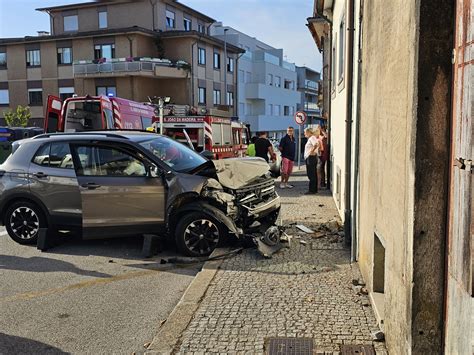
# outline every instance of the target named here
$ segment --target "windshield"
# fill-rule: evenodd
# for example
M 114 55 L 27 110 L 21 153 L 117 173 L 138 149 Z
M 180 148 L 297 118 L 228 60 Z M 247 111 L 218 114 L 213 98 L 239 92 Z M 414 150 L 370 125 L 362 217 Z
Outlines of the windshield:
M 83 101 L 76 100 L 68 102 L 67 106 L 64 132 L 79 132 L 83 131 L 104 129 L 102 121 L 100 101 L 95 100 L 93 101 Z
M 207 161 L 206 159 L 184 145 L 169 138 L 161 136 L 139 142 L 144 148 L 150 151 L 172 169 L 179 172 L 187 172 L 193 170 Z

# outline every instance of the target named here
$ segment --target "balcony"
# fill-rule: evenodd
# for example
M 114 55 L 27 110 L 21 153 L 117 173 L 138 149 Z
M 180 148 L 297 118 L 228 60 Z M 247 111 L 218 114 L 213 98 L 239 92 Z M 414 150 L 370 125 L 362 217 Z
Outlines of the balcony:
M 73 64 L 73 71 L 74 77 L 83 78 L 92 77 L 90 78 L 107 77 L 134 76 L 157 78 L 186 78 L 188 73 L 189 64 L 183 61 L 173 62 L 167 59 L 147 58 L 116 58 L 112 59 L 103 59 L 96 61 L 85 61 L 87 60 L 75 61 Z

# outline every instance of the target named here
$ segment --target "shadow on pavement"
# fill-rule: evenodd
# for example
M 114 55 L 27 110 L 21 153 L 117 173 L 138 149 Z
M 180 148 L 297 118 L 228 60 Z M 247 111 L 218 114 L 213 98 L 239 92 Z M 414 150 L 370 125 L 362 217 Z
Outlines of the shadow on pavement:
M 32 272 L 71 272 L 83 276 L 102 278 L 110 277 L 110 275 L 98 272 L 80 269 L 71 263 L 55 259 L 43 257 L 31 257 L 27 258 L 18 256 L 6 255 L 0 255 L 0 269 L 9 270 L 14 270 Z
M 10 335 L 0 332 L 0 354 L 66 354 L 70 354 L 50 345 L 33 340 L 25 338 Z

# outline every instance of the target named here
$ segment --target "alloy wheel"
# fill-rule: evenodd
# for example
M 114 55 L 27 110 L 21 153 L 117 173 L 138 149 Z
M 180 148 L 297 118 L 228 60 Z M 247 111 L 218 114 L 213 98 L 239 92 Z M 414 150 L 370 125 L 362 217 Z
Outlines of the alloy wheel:
M 35 238 L 39 230 L 40 226 L 40 222 L 39 217 L 34 210 L 28 207 L 22 206 L 17 208 L 11 213 L 9 222 L 11 229 L 17 238 L 24 240 L 27 240 Z
M 217 245 L 219 241 L 219 230 L 217 226 L 211 221 L 207 219 L 200 219 L 189 223 L 184 232 L 184 241 L 187 248 L 191 251 L 198 254 L 202 255 L 206 255 L 210 253 Z

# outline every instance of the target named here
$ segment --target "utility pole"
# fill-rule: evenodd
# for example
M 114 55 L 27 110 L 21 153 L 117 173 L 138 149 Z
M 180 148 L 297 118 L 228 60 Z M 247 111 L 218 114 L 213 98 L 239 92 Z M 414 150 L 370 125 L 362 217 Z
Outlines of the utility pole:
M 224 30 L 224 87 L 225 85 L 224 91 L 225 99 L 225 103 L 226 107 L 228 105 L 227 90 L 227 41 L 226 37 L 228 29 L 226 27 Z

